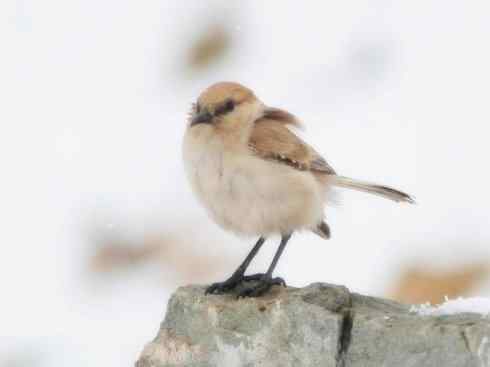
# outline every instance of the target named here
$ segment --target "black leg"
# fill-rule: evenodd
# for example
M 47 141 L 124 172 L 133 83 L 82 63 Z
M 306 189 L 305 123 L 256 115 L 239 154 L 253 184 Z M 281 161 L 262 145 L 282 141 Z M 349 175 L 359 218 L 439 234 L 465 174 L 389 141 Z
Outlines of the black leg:
M 266 274 L 269 276 L 272 276 L 272 274 L 276 266 L 278 261 L 282 254 L 286 245 L 291 237 L 291 233 L 282 237 L 281 240 L 280 244 L 271 264 Z
M 225 293 L 232 290 L 243 281 L 247 280 L 244 274 L 250 263 L 257 254 L 261 247 L 264 243 L 266 239 L 261 236 L 255 245 L 245 259 L 232 275 L 230 278 L 223 282 L 214 283 L 206 289 L 205 294 L 220 294 Z
M 267 272 L 260 277 L 257 284 L 253 286 L 243 289 L 238 295 L 238 297 L 257 297 L 262 295 L 268 291 L 273 285 L 281 285 L 286 286 L 285 282 L 281 277 L 272 278 L 272 274 L 276 266 L 278 261 L 282 254 L 286 245 L 291 237 L 291 233 L 283 236 L 277 251 L 276 252 Z

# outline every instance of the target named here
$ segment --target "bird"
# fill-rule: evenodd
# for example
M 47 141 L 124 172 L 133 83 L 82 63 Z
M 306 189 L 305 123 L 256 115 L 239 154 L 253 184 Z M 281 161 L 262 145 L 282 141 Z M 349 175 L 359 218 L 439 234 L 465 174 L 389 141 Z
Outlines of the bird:
M 324 239 L 330 239 L 330 228 L 325 219 L 324 211 L 332 188 L 337 187 L 356 190 L 380 196 L 397 202 L 414 203 L 414 199 L 408 194 L 387 186 L 375 184 L 338 175 L 329 163 L 313 148 L 300 137 L 294 129 L 303 126 L 298 118 L 286 110 L 265 105 L 250 89 L 236 82 L 218 82 L 206 88 L 192 105 L 182 143 L 182 153 L 185 172 L 193 192 L 215 223 L 223 229 L 243 237 L 259 237 L 250 252 L 231 276 L 224 281 L 211 284 L 205 289 L 205 294 L 223 294 L 238 291 L 237 297 L 260 297 L 276 285 L 286 286 L 284 278 L 272 276 L 276 265 L 293 233 L 304 230 L 311 231 Z M 273 235 L 279 235 L 281 240 L 271 263 L 266 272 L 250 275 L 245 274 L 249 265 L 267 239 Z

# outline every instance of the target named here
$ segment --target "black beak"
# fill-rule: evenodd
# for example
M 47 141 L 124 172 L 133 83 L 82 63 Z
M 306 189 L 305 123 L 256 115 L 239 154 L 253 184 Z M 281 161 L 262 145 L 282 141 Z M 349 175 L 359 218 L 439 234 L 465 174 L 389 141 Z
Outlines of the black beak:
M 199 113 L 198 113 L 192 118 L 191 122 L 191 126 L 202 123 L 211 123 L 212 121 L 213 116 L 207 111 L 203 111 Z

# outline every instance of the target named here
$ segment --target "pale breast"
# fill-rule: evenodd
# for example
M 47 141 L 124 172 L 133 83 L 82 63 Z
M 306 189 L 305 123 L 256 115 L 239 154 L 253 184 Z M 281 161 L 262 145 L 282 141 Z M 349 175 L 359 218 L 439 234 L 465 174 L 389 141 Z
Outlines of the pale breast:
M 197 143 L 192 136 L 186 137 L 184 144 L 184 161 L 188 178 L 195 195 L 208 211 L 215 222 L 225 229 L 243 235 L 267 235 L 275 233 L 285 233 L 304 228 L 314 228 L 323 218 L 323 191 L 310 172 L 303 172 L 295 170 L 290 167 L 261 159 L 250 154 L 240 153 L 224 153 L 219 143 L 210 139 L 205 144 Z

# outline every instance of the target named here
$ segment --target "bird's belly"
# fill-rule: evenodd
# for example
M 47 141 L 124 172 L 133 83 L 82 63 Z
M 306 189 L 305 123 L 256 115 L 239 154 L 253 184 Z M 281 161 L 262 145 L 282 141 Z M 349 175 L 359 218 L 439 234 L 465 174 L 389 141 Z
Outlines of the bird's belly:
M 253 157 L 237 159 L 220 155 L 209 156 L 195 161 L 194 165 L 188 168 L 188 174 L 194 191 L 199 199 L 206 208 L 215 222 L 225 229 L 241 235 L 266 235 L 278 233 L 285 233 L 304 228 L 313 228 L 323 219 L 323 200 L 321 191 L 313 178 L 309 173 L 296 171 L 290 167 L 280 165 Z

